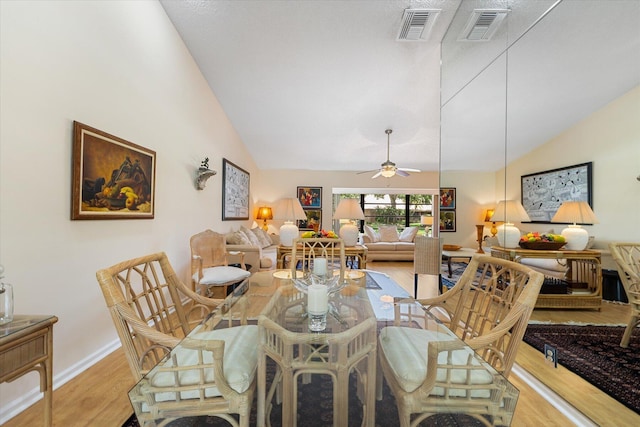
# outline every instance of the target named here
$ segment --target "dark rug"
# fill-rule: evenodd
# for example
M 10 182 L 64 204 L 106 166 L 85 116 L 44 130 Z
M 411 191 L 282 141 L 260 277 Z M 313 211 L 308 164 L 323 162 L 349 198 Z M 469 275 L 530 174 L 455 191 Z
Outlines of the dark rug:
M 523 340 L 539 351 L 544 353 L 544 344 L 557 348 L 558 363 L 581 377 L 624 405 L 640 414 L 640 335 L 636 332 L 632 337 L 629 347 L 625 349 L 619 346 L 625 327 L 621 326 L 590 326 L 529 324 Z

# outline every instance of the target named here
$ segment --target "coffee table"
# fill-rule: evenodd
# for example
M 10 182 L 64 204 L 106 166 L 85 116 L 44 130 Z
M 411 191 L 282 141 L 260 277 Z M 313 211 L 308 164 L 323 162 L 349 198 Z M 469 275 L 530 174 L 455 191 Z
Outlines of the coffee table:
M 451 278 L 452 276 L 452 265 L 451 263 L 453 259 L 457 259 L 468 262 L 473 256 L 473 255 L 477 253 L 477 249 L 466 248 L 462 248 L 456 251 L 452 251 L 442 250 L 442 257 L 443 261 L 447 261 L 448 269 L 448 277 Z

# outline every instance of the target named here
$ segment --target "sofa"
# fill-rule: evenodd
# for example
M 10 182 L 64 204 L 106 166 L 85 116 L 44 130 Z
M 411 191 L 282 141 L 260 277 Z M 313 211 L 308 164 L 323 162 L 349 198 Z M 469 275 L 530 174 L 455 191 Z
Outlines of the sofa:
M 250 267 L 249 271 L 253 273 L 259 271 L 272 270 L 276 268 L 277 248 L 280 243 L 279 235 L 274 234 L 270 234 L 258 227 L 251 229 L 242 226 L 236 231 L 232 231 L 226 234 L 226 249 L 228 254 L 228 261 L 230 264 L 240 262 L 240 256 L 239 252 L 244 253 L 244 263 Z
M 407 227 L 399 234 L 396 226 L 381 226 L 376 230 L 365 224 L 364 229 L 363 242 L 367 249 L 367 261 L 413 261 L 415 245 L 414 239 L 418 231 L 418 227 Z

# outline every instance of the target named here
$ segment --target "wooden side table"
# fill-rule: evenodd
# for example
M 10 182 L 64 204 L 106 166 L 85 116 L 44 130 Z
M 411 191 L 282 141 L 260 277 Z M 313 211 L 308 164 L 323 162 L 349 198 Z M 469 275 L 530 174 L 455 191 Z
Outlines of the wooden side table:
M 54 316 L 15 315 L 12 322 L 0 326 L 0 382 L 10 382 L 27 373 L 36 370 L 40 375 L 40 389 L 44 394 L 44 426 L 52 426 L 52 396 L 53 392 L 52 379 L 53 335 L 53 326 L 59 319 Z
M 569 250 L 537 250 L 514 248 L 491 247 L 492 256 L 519 262 L 524 258 L 553 259 L 566 267 L 565 280 L 574 283 L 582 283 L 586 287 L 574 289 L 569 294 L 539 294 L 535 308 L 561 308 L 565 309 L 574 308 L 586 309 L 591 308 L 600 310 L 602 301 L 602 278 L 601 255 L 600 251 L 590 250 L 577 251 Z

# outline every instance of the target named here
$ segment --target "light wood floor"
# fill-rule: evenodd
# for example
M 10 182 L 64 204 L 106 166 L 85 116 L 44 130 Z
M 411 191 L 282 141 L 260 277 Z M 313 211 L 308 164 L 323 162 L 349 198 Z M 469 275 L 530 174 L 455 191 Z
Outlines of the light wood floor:
M 64 427 L 73 426 L 118 427 L 133 413 L 126 393 L 134 384 L 123 352 L 120 348 L 66 384 L 55 390 L 53 399 L 54 413 L 54 426 Z M 592 420 L 595 426 L 625 426 L 640 425 L 640 416 L 609 397 L 577 376 L 561 367 L 554 369 L 545 364 L 542 354 L 524 343 L 520 347 L 516 363 L 553 389 L 579 411 Z M 511 374 L 510 381 L 521 391 L 513 423 L 515 427 L 527 426 L 564 427 L 575 424 L 515 374 Z M 629 309 L 627 305 L 604 303 L 603 308 L 600 312 L 592 310 L 535 310 L 532 319 L 541 321 L 564 322 L 571 320 L 592 323 L 626 323 Z M 367 264 L 368 268 L 387 273 L 413 295 L 413 271 L 411 262 L 377 262 Z M 38 402 L 3 425 L 9 427 L 37 426 L 42 424 L 42 402 Z M 424 289 L 423 284 L 428 282 L 427 278 L 420 277 L 420 297 L 425 297 L 436 289 Z

